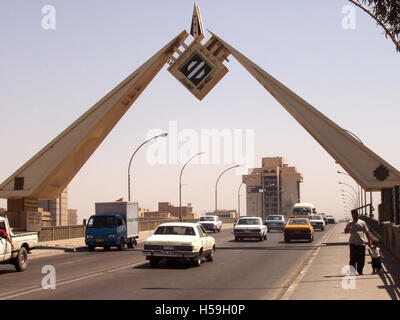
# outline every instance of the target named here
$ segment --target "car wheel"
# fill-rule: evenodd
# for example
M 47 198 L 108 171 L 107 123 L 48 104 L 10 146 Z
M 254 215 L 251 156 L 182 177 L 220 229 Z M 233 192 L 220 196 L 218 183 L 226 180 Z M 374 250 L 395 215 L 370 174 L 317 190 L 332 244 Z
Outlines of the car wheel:
M 95 247 L 93 245 L 89 245 L 88 248 L 88 250 L 92 252 L 95 251 Z
M 218 232 L 221 232 L 222 226 L 218 229 Z
M 264 240 L 264 236 L 260 236 L 262 237 L 259 237 L 259 241 L 263 241 Z
M 211 261 L 210 262 L 214 261 L 214 255 L 215 247 L 213 247 L 213 248 L 208 256 L 206 257 L 207 261 Z
M 193 266 L 198 267 L 201 265 L 201 251 L 197 257 L 193 259 Z
M 117 247 L 119 251 L 122 251 L 123 250 L 125 246 L 125 242 L 123 238 L 121 238 L 120 243 Z
M 265 233 L 264 238 L 264 240 L 267 240 L 268 238 L 267 233 Z
M 110 245 L 109 247 L 108 245 L 104 247 L 105 252 L 106 251 L 109 251 L 110 249 Z
M 15 259 L 14 265 L 16 269 L 18 272 L 22 272 L 26 270 L 28 262 L 27 257 L 27 249 L 26 251 L 25 247 L 21 247 L 19 251 L 18 255 Z
M 285 243 L 290 243 L 291 240 L 288 238 L 286 238 L 284 239 Z
M 127 246 L 129 248 L 134 248 L 134 242 L 132 238 L 131 238 L 128 243 Z
M 266 231 L 269 233 L 272 231 L 269 229 Z

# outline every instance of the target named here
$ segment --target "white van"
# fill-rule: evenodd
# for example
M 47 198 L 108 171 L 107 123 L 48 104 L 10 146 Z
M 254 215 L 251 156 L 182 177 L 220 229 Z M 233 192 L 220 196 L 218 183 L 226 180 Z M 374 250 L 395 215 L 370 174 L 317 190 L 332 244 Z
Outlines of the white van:
M 316 209 L 314 205 L 310 203 L 297 203 L 293 205 L 292 210 L 292 216 L 299 217 L 308 217 L 317 213 Z

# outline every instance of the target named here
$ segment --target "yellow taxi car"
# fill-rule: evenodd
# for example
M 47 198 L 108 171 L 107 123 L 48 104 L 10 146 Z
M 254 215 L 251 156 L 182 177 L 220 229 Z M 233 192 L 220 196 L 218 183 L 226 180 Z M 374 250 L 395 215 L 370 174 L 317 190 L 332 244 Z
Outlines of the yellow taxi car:
M 311 242 L 314 240 L 314 229 L 311 224 L 310 220 L 307 218 L 298 218 L 293 217 L 289 218 L 284 228 L 284 239 L 287 243 L 294 239 L 298 240 L 299 239 L 305 239 Z

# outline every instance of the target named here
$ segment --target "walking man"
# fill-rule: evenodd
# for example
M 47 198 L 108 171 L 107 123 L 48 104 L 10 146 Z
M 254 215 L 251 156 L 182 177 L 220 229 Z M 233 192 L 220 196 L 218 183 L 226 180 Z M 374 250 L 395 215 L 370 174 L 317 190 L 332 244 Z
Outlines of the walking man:
M 358 210 L 352 210 L 351 212 L 353 220 L 346 225 L 344 232 L 346 233 L 350 233 L 349 243 L 350 249 L 350 260 L 349 265 L 353 267 L 351 271 L 354 275 L 356 269 L 360 276 L 363 274 L 363 269 L 365 262 L 365 246 L 364 233 L 367 237 L 369 246 L 371 243 L 368 227 L 366 223 L 358 218 Z

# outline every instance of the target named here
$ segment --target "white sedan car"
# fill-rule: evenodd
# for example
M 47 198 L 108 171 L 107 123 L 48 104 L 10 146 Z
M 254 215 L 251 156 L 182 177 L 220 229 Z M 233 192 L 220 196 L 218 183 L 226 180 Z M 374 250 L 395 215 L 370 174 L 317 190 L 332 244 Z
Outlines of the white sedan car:
M 174 260 L 189 262 L 196 266 L 200 266 L 202 258 L 204 257 L 209 261 L 213 261 L 215 249 L 215 239 L 209 236 L 202 226 L 197 223 L 183 223 L 178 222 L 174 223 L 166 223 L 159 225 L 152 236 L 145 241 L 143 253 L 150 262 L 151 267 L 155 267 L 161 259 Z
M 250 217 L 248 216 L 239 218 L 239 219 L 234 227 L 234 233 L 235 241 L 243 240 L 241 239 L 246 238 L 256 238 L 260 240 L 260 241 L 267 240 L 267 235 L 268 229 L 266 225 L 264 225 L 262 219 L 258 217 Z

